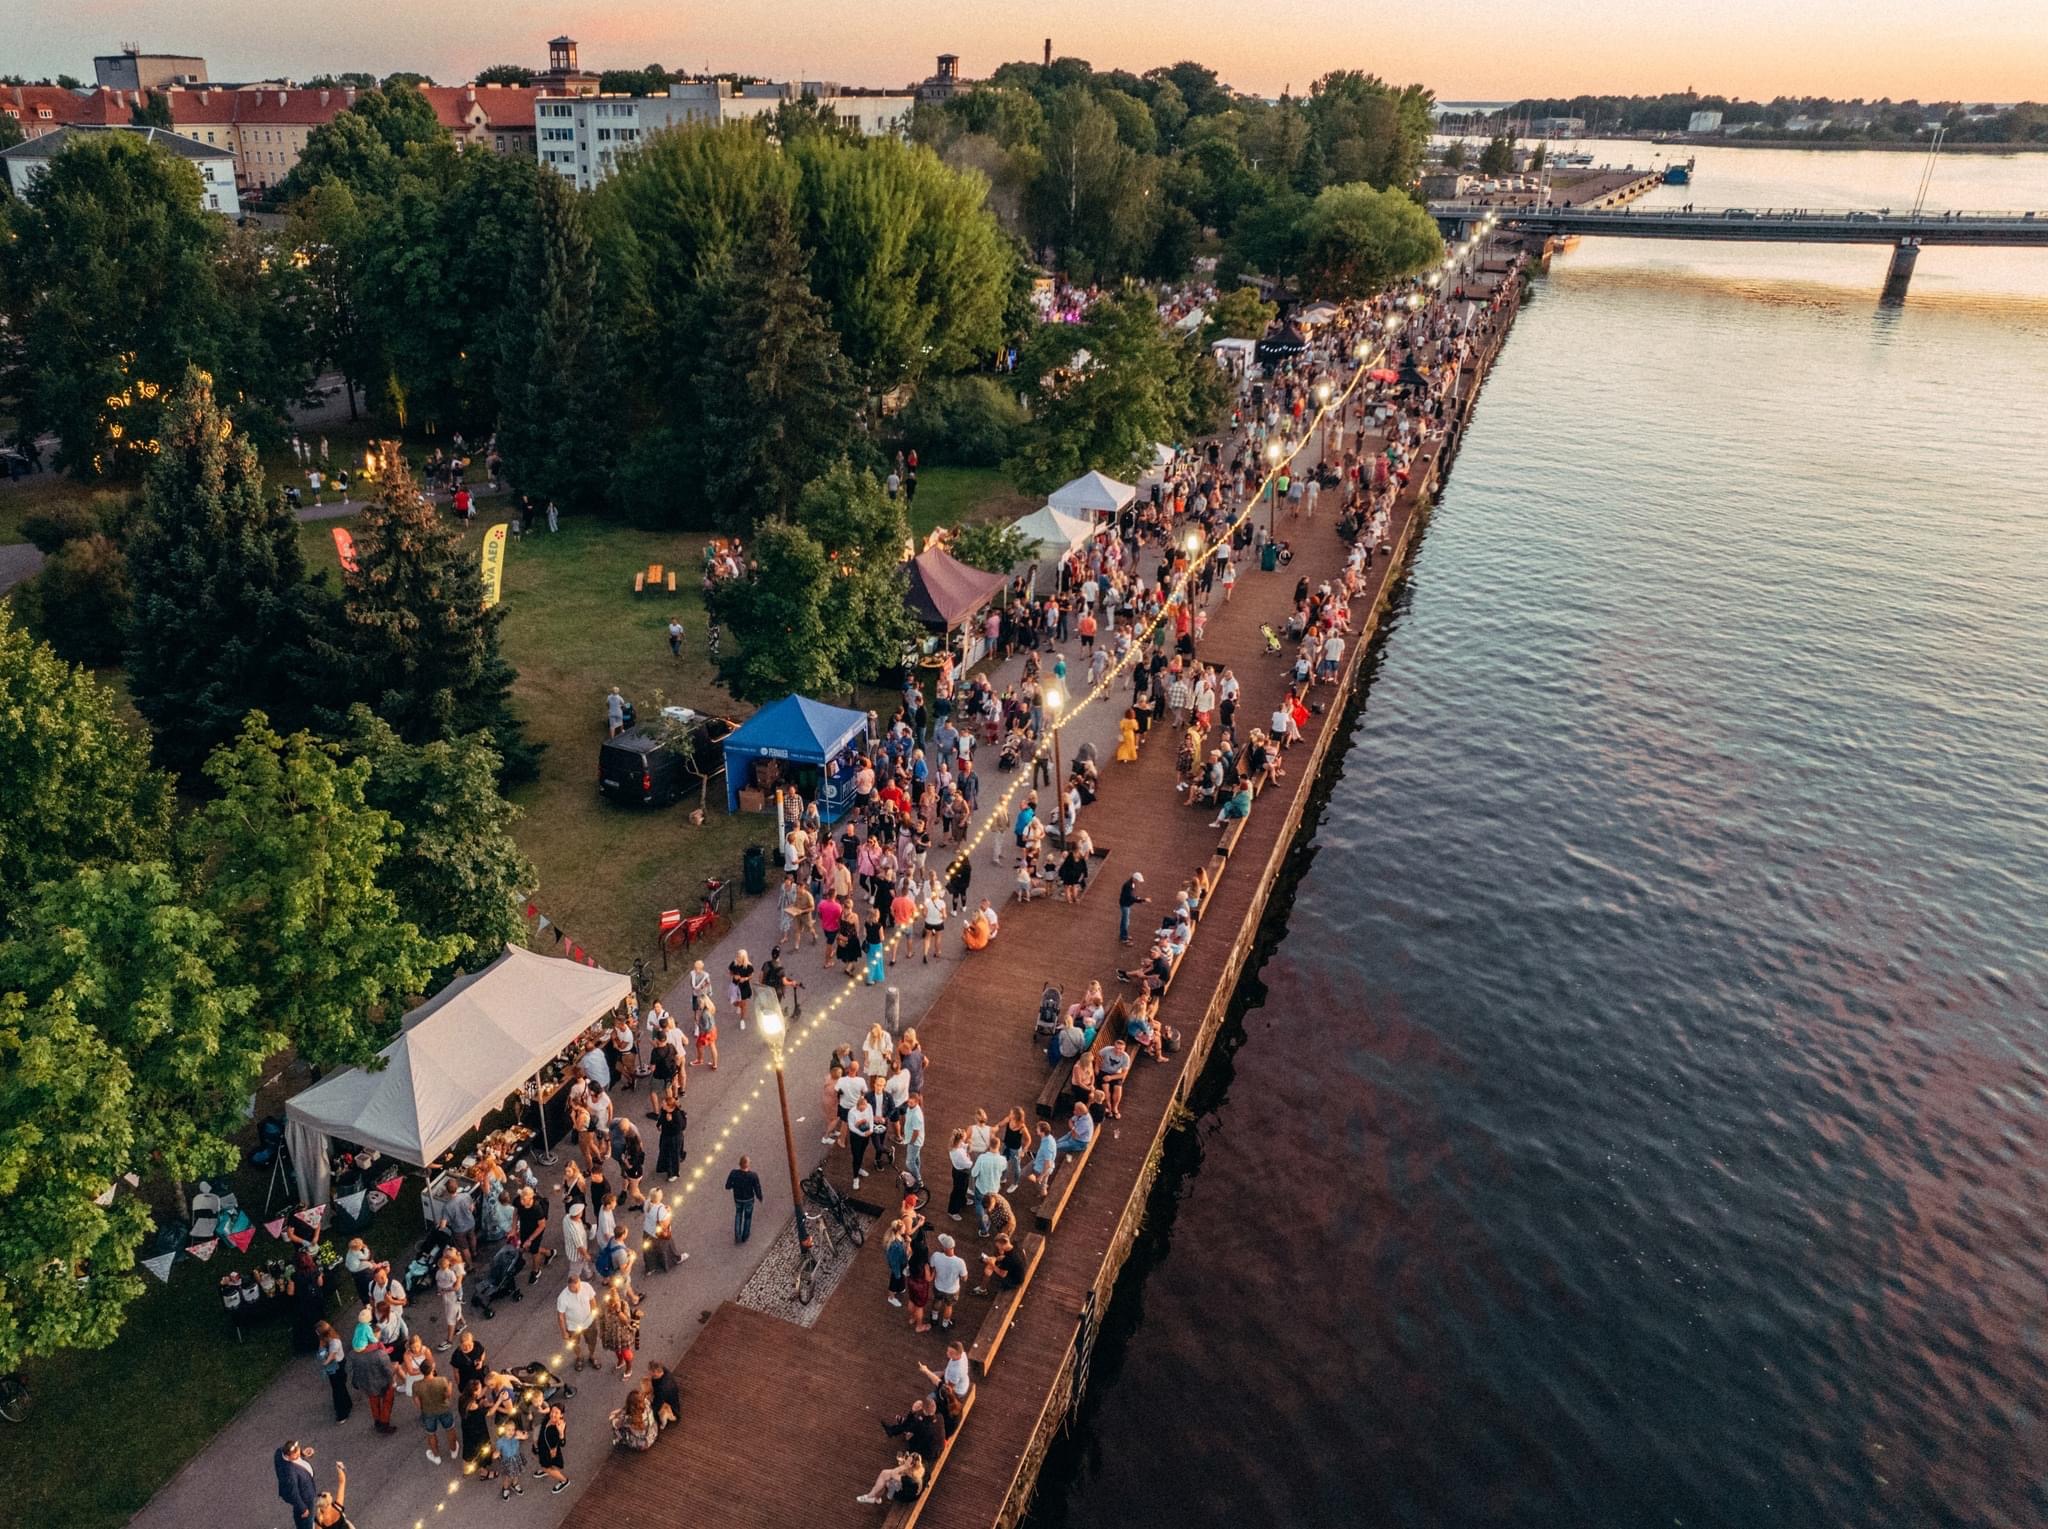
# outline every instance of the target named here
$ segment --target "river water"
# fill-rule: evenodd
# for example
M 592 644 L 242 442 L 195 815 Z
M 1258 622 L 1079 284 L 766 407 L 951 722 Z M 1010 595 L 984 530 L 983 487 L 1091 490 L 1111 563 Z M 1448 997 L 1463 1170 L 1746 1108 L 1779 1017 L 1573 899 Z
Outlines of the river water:
M 1083 1413 L 1043 1479 L 1036 1529 L 1127 1525 L 2039 1525 L 2048 1521 L 2048 1295 L 2043 1227 L 2048 1061 L 2048 253 L 1928 251 L 1903 311 L 1877 310 L 1884 251 L 1590 241 L 1554 262 L 1509 340 L 1373 659 L 1371 684 L 1276 938 L 1202 1087 L 1095 1355 Z M 1922 165 L 1915 155 L 1703 151 L 1697 183 L 1658 202 L 1910 207 Z M 2048 208 L 2048 156 L 1944 161 L 1930 206 Z

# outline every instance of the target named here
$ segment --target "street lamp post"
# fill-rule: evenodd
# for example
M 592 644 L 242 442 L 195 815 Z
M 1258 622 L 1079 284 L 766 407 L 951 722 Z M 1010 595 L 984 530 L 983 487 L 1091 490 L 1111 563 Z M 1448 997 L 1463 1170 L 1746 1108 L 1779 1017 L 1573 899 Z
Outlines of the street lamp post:
M 1278 441 L 1268 443 L 1269 479 L 1268 489 L 1269 507 L 1269 540 L 1277 540 L 1277 469 L 1281 456 L 1281 449 Z
M 1060 750 L 1060 728 L 1059 719 L 1064 699 L 1058 685 L 1050 685 L 1044 691 L 1044 704 L 1051 721 L 1051 739 L 1053 748 L 1055 771 L 1054 787 L 1055 793 L 1055 814 L 1061 849 L 1066 850 L 1068 841 L 1065 820 L 1065 788 Z
M 1326 380 L 1317 385 L 1316 392 L 1319 408 L 1319 412 L 1322 416 L 1322 429 L 1323 433 L 1322 456 L 1326 460 L 1329 452 L 1330 423 L 1327 408 L 1332 389 L 1330 383 Z
M 786 1023 L 780 1008 L 779 996 L 763 990 L 756 996 L 756 1020 L 759 1031 L 769 1043 L 783 1127 L 794 1218 L 801 1252 L 808 1254 L 812 1248 L 812 1241 L 803 1209 L 798 1166 L 784 1074 L 784 1039 Z

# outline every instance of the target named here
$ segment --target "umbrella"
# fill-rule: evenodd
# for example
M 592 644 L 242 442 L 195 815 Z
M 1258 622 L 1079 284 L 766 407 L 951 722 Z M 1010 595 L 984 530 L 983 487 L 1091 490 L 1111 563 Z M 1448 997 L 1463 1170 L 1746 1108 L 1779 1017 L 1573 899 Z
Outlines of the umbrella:
M 1377 383 L 1393 383 L 1399 380 L 1398 373 L 1392 369 L 1383 367 L 1372 370 L 1368 374 L 1370 380 Z

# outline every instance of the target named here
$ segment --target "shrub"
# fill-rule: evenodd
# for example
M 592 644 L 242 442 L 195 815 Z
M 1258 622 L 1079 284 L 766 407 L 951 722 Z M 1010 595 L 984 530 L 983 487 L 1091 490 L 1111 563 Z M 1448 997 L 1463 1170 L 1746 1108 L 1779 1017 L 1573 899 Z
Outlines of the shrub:
M 994 377 L 974 375 L 930 380 L 920 386 L 898 420 L 903 443 L 916 448 L 925 462 L 953 466 L 996 466 L 1012 450 L 1015 436 L 1026 415 L 1012 392 Z
M 40 574 L 15 590 L 13 599 L 26 627 L 66 660 L 92 667 L 104 667 L 120 662 L 129 623 L 131 599 L 126 556 L 108 536 L 95 532 L 57 545 Z

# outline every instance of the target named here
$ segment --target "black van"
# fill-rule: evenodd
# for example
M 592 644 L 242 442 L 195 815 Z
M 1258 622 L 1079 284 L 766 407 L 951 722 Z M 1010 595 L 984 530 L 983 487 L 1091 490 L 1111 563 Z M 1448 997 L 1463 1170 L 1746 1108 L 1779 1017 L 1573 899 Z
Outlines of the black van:
M 695 778 L 686 772 L 683 761 L 659 739 L 635 727 L 603 742 L 599 752 L 599 790 L 607 797 L 626 806 L 664 806 L 672 803 Z

